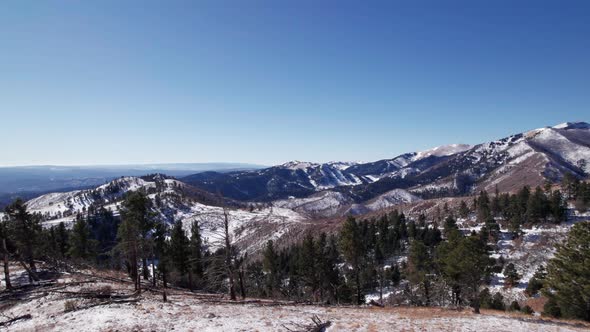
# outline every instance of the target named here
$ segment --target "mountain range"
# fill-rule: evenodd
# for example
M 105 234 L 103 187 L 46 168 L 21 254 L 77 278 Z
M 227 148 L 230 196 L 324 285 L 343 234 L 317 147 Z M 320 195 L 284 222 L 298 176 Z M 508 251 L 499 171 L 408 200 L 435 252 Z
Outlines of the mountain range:
M 105 208 L 117 215 L 126 192 L 142 190 L 152 202 L 152 208 L 158 219 L 168 223 L 182 222 L 188 230 L 192 221 L 198 220 L 202 226 L 204 239 L 211 244 L 227 210 L 232 221 L 230 232 L 238 245 L 244 250 L 256 252 L 270 239 L 293 239 L 310 227 L 330 227 L 331 221 L 347 215 L 362 215 L 375 213 L 395 207 L 403 207 L 410 213 L 416 208 L 425 213 L 442 202 L 456 205 L 460 200 L 481 190 L 509 192 L 519 189 L 524 185 L 535 186 L 560 180 L 567 171 L 584 179 L 590 170 L 587 162 L 590 158 L 590 125 L 582 121 L 532 130 L 474 146 L 459 144 L 443 146 L 420 152 L 407 153 L 393 158 L 369 163 L 333 162 L 321 164 L 295 161 L 276 166 L 259 169 L 221 172 L 207 171 L 177 178 L 162 174 L 120 177 L 89 188 L 43 194 L 27 201 L 28 210 L 41 216 L 45 228 L 63 222 L 70 225 L 78 213 Z M 431 200 L 438 197 L 447 197 L 443 199 Z
M 220 193 L 225 197 L 242 201 L 277 201 L 283 206 L 298 208 L 306 206 L 313 210 L 348 212 L 372 210 L 379 207 L 424 198 L 469 195 L 482 190 L 508 192 L 520 189 L 523 185 L 533 186 L 542 185 L 547 181 L 558 182 L 566 172 L 585 178 L 590 169 L 587 163 L 590 159 L 590 124 L 583 122 L 568 122 L 562 124 L 537 129 L 513 135 L 494 141 L 475 145 L 455 144 L 437 147 L 426 151 L 407 153 L 393 158 L 367 163 L 332 162 L 321 164 L 295 161 L 259 170 L 221 173 L 217 172 L 204 172 L 181 178 L 183 182 L 210 192 Z

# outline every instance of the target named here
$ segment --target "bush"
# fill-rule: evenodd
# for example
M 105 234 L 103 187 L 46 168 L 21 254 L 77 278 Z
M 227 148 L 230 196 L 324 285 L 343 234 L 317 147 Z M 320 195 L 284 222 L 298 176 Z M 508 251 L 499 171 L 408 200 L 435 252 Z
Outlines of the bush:
M 561 317 L 561 310 L 555 298 L 551 297 L 550 297 L 548 301 L 545 304 L 543 310 L 543 315 L 552 317 L 557 318 Z
M 519 303 L 517 301 L 513 301 L 510 305 L 509 308 L 510 311 L 520 311 L 521 309 Z
M 69 300 L 64 303 L 64 312 L 68 312 L 73 311 L 77 309 L 77 305 L 76 301 L 70 300 Z
M 504 298 L 503 297 L 498 291 L 497 293 L 495 293 L 492 299 L 491 308 L 491 309 L 500 310 L 505 310 Z
M 527 305 L 522 308 L 521 312 L 525 314 L 531 315 L 535 312 L 534 311 L 530 306 Z

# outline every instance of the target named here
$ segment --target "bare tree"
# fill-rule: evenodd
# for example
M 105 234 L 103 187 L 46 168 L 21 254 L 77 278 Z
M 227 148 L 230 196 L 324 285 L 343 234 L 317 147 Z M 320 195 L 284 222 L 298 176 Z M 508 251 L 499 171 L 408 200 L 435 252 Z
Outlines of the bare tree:
M 231 300 L 236 300 L 236 287 L 235 283 L 236 277 L 236 264 L 237 248 L 233 245 L 233 241 L 231 229 L 231 217 L 230 210 L 224 206 L 221 212 L 218 210 L 205 212 L 197 215 L 195 217 L 203 227 L 208 229 L 208 246 L 218 250 L 222 249 L 222 255 L 213 254 L 206 258 L 208 263 L 208 267 L 205 274 L 211 285 L 227 284 L 228 292 Z

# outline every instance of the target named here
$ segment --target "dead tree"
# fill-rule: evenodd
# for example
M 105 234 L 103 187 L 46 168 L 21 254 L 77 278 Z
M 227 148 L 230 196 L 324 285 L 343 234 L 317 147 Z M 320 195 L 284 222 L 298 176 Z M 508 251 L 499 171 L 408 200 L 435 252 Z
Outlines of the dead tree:
M 226 267 L 229 279 L 229 291 L 231 300 L 236 300 L 235 286 L 234 281 L 234 275 L 232 257 L 232 250 L 230 237 L 229 230 L 229 214 L 228 210 L 224 207 L 223 209 L 224 219 L 224 233 L 225 243 L 226 263 Z
M 210 245 L 219 249 L 223 248 L 223 255 L 213 255 L 208 258 L 210 266 L 206 272 L 208 280 L 214 284 L 219 283 L 227 283 L 229 296 L 231 300 L 236 300 L 236 284 L 235 286 L 236 273 L 234 257 L 236 248 L 232 244 L 232 235 L 230 231 L 231 216 L 229 211 L 226 207 L 222 207 L 222 211 L 217 210 L 200 214 L 195 217 L 200 219 L 199 223 L 209 228 L 210 234 Z

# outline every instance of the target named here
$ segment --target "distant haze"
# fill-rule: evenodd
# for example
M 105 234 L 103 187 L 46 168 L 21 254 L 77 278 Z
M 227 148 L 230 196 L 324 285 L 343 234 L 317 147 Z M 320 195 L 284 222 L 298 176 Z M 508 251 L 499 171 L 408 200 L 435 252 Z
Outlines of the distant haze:
M 240 163 L 194 163 L 164 164 L 117 165 L 77 166 L 54 166 L 50 165 L 42 166 L 0 167 L 0 193 L 37 192 L 56 190 L 66 188 L 71 189 L 91 187 L 102 184 L 114 178 L 122 176 L 140 176 L 152 173 L 162 173 L 172 176 L 182 176 L 205 171 L 216 171 L 221 172 L 262 168 L 264 166 Z

